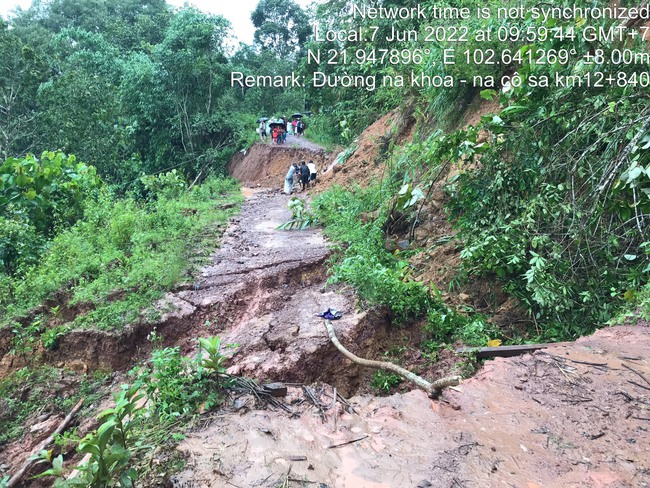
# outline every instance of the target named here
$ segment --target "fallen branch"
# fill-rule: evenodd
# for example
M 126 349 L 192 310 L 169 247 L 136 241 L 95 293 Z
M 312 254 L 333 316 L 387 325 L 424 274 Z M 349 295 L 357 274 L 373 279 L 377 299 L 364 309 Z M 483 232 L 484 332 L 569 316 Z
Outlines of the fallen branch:
M 17 485 L 28 470 L 35 461 L 34 456 L 44 449 L 50 444 L 54 442 L 55 435 L 59 434 L 65 430 L 74 416 L 80 409 L 84 401 L 84 397 L 77 402 L 77 403 L 55 430 L 42 442 L 38 445 L 24 464 L 11 478 L 6 486 L 10 488 Z
M 340 447 L 354 443 L 365 439 L 369 437 L 368 435 L 363 435 L 362 437 L 341 443 L 328 446 L 327 449 L 330 449 Z
M 544 349 L 554 346 L 568 345 L 570 343 L 564 342 L 560 343 L 551 343 L 533 344 L 487 347 L 478 348 L 474 347 L 467 347 L 455 349 L 457 354 L 475 354 L 476 359 L 483 359 L 495 357 L 511 357 L 533 352 L 537 350 Z
M 427 392 L 430 396 L 434 397 L 438 396 L 441 390 L 447 387 L 459 385 L 461 381 L 461 376 L 453 376 L 440 379 L 432 383 L 406 369 L 392 363 L 381 361 L 369 360 L 358 357 L 346 349 L 338 340 L 332 325 L 330 321 L 326 319 L 325 323 L 330 340 L 342 354 L 355 363 L 362 366 L 390 371 L 413 383 L 419 388 Z
M 639 376 L 642 379 L 649 385 L 650 385 L 650 381 L 638 371 L 624 364 L 622 364 L 622 366 Z

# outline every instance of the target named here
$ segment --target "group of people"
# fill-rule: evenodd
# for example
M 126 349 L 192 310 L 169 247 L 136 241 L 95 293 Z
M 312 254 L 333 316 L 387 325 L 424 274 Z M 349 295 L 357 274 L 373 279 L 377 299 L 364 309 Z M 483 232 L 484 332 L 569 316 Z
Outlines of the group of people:
M 276 125 L 271 128 L 271 138 L 273 143 L 279 144 L 283 144 L 286 142 L 287 132 L 283 126 L 279 125 Z
M 306 127 L 305 123 L 299 118 L 294 118 L 293 122 L 289 122 L 285 116 L 275 121 L 268 122 L 268 120 L 260 119 L 260 123 L 257 131 L 263 143 L 267 140 L 267 136 L 270 135 L 273 143 L 278 144 L 284 144 L 288 134 L 294 134 L 300 137 L 304 134 Z
M 301 160 L 300 165 L 293 163 L 290 167 L 285 179 L 284 192 L 289 195 L 294 192 L 295 180 L 297 179 L 300 186 L 300 191 L 305 191 L 309 188 L 315 186 L 317 175 L 317 167 L 311 159 L 308 164 Z

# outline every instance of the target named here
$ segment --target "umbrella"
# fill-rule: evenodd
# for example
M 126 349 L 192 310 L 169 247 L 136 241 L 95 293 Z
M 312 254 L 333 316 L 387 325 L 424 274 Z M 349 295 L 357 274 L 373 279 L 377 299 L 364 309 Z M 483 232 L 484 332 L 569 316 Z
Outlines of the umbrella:
M 283 126 L 284 124 L 284 122 L 280 120 L 281 121 L 276 120 L 272 120 L 269 122 L 269 126 L 273 126 L 278 125 Z
M 269 120 L 269 118 L 265 117 L 261 117 L 256 121 L 259 122 L 265 122 Z
M 303 114 L 299 113 L 295 113 L 291 116 L 294 118 L 299 118 L 303 117 Z

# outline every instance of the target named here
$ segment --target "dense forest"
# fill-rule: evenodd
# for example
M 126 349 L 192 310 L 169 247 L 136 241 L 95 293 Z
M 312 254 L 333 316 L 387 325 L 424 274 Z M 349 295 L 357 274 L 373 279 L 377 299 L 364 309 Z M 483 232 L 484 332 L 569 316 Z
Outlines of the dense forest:
M 240 200 L 237 183 L 227 177 L 226 164 L 235 154 L 257 142 L 257 119 L 310 110 L 308 138 L 328 148 L 337 148 L 340 166 L 357 148 L 357 137 L 375 120 L 392 111 L 396 130 L 380 139 L 382 172 L 367 186 L 332 187 L 312 201 L 308 213 L 336 245 L 328 272 L 329 282 L 353 285 L 363 307 L 384 307 L 395 327 L 421 326 L 427 353 L 434 354 L 450 343 L 483 345 L 491 339 L 519 342 L 571 340 L 612 322 L 650 316 L 650 98 L 647 36 L 590 40 L 583 20 L 477 17 L 453 21 L 460 30 L 505 33 L 503 39 L 479 42 L 470 37 L 464 50 L 510 49 L 510 63 L 477 63 L 469 57 L 448 65 L 441 60 L 452 41 L 436 39 L 416 62 L 378 62 L 365 54 L 361 63 L 310 62 L 309 50 L 358 53 L 384 49 L 412 51 L 421 47 L 413 40 L 386 41 L 394 28 L 425 32 L 450 23 L 448 19 L 364 19 L 352 14 L 358 0 L 331 0 L 303 8 L 296 1 L 261 0 L 250 18 L 256 29 L 253 45 L 237 44 L 228 21 L 188 6 L 175 10 L 162 0 L 34 0 L 32 6 L 0 21 L 0 327 L 12 331 L 8 351 L 25 358 L 38 348 L 56 348 L 58 339 L 74 328 L 118 330 L 129 324 L 167 291 L 189 279 L 203 261 L 195 256 L 197 244 L 205 259 Z M 413 279 L 411 258 L 419 252 L 414 230 L 424 223 L 434 192 L 444 196 L 444 215 L 454 230 L 446 239 L 461 255 L 448 291 Z M 232 87 L 229 76 L 234 72 L 283 76 L 294 71 L 309 79 L 316 71 L 333 76 L 449 76 L 498 80 L 484 86 L 458 85 L 451 87 L 378 85 L 374 90 L 340 86 Z M 501 331 L 485 313 L 449 303 L 442 298 L 481 277 L 498 284 L 528 317 L 524 324 Z M 0 385 L 5 397 L 14 398 L 13 421 L 0 435 L 0 444 L 20 435 L 20 424 L 36 407 L 18 406 L 18 385 L 37 374 L 26 370 Z M 481 8 L 479 0 L 438 1 L 375 0 L 372 6 L 418 7 L 430 13 L 441 6 Z M 542 77 L 584 77 L 595 72 L 625 79 L 625 83 L 544 86 L 534 82 Z M 374 31 L 373 40 L 314 40 L 314 26 L 323 32 L 334 27 Z M 219 401 L 204 391 L 161 415 L 169 420 L 187 414 L 200 403 Z M 607 57 L 623 48 L 644 55 L 624 64 L 586 62 L 583 55 Z M 130 486 L 136 474 L 128 470 L 128 454 L 115 470 L 110 486 Z M 462 123 L 463 112 L 487 102 L 492 109 L 472 125 Z M 570 59 L 536 63 L 542 52 L 572 52 Z M 513 26 L 517 32 L 558 32 L 563 35 L 537 35 L 533 44 L 523 36 L 506 35 Z M 182 364 L 178 349 L 156 357 L 160 364 Z M 409 241 L 403 253 L 385 244 L 390 236 Z M 88 471 L 88 486 L 108 486 L 107 479 Z M 215 357 L 214 370 L 223 372 L 217 346 L 205 343 Z M 120 398 L 127 404 L 137 397 L 136 390 L 123 390 Z M 62 321 L 60 310 L 85 312 Z M 620 24 L 617 19 L 600 19 L 599 28 Z M 629 20 L 625 29 L 639 29 L 645 23 Z M 499 81 L 517 74 L 517 82 L 505 85 Z M 170 398 L 192 383 L 183 380 Z M 200 388 L 208 389 L 198 366 Z

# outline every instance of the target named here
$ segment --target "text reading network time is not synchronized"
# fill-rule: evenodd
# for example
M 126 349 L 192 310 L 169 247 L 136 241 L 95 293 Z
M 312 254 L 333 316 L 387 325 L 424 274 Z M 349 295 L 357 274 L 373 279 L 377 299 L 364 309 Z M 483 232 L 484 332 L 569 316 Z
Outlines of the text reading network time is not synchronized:
M 353 18 L 372 19 L 468 19 L 475 13 L 478 18 L 522 19 L 529 15 L 534 20 L 542 20 L 546 22 L 550 19 L 568 20 L 573 19 L 607 19 L 628 20 L 633 19 L 650 20 L 650 3 L 639 7 L 622 7 L 618 6 L 598 7 L 582 7 L 575 5 L 567 7 L 545 6 L 534 6 L 527 8 L 523 6 L 507 7 L 498 7 L 495 12 L 492 7 L 478 7 L 474 10 L 467 7 L 446 7 L 434 6 L 424 9 L 421 4 L 416 7 L 369 7 L 365 5 L 352 5 L 351 10 Z

